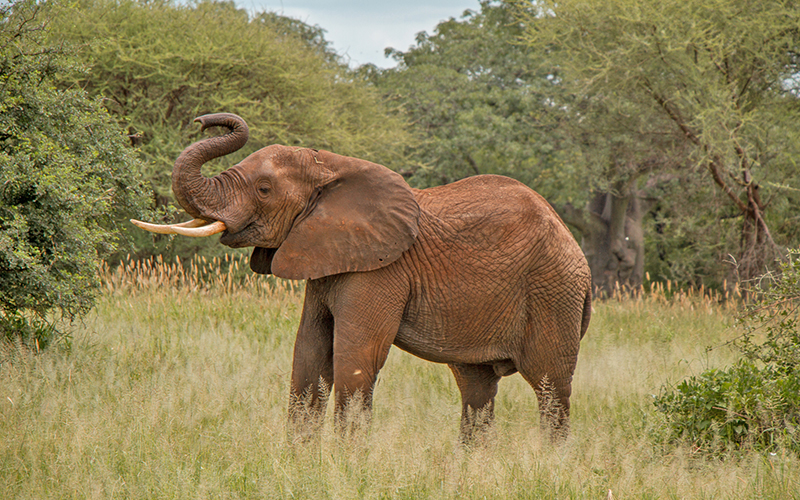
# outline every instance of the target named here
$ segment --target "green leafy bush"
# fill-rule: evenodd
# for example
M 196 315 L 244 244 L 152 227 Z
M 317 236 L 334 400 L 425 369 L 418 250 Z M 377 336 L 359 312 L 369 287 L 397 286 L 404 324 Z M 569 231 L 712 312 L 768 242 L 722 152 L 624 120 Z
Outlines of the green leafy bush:
M 781 265 L 778 273 L 770 273 L 764 276 L 757 282 L 754 292 L 759 298 L 749 306 L 741 320 L 746 332 L 737 343 L 738 347 L 748 359 L 756 360 L 776 367 L 784 371 L 797 370 L 800 365 L 800 334 L 798 312 L 800 308 L 800 248 L 789 252 L 790 259 Z
M 800 452 L 800 370 L 782 370 L 770 365 L 759 367 L 755 362 L 745 359 L 725 369 L 712 369 L 683 381 L 673 390 L 662 395 L 656 402 L 656 407 L 668 417 L 670 435 L 674 438 L 686 439 L 698 448 L 708 451 L 723 449 L 738 449 L 751 446 L 757 449 L 769 450 L 783 444 Z
M 54 323 L 51 323 L 35 315 L 27 315 L 20 311 L 14 311 L 12 312 L 5 312 L 0 318 L 0 341 L 12 344 L 18 342 L 31 349 L 37 351 L 44 349 L 54 342 L 61 339 L 65 336 L 62 332 L 58 331 Z
M 800 304 L 800 251 L 790 251 L 790 259 L 781 265 L 778 273 L 767 274 L 757 281 L 751 291 L 755 299 L 746 309 L 740 321 L 744 328 L 744 333 L 735 344 L 743 355 L 743 359 L 727 369 L 712 369 L 682 382 L 671 390 L 665 390 L 654 404 L 667 418 L 669 437 L 674 440 L 686 439 L 701 450 L 712 451 L 738 449 L 752 447 L 759 450 L 770 450 L 783 445 L 800 453 L 800 332 L 798 328 L 798 311 Z
M 127 145 L 127 139 L 97 100 L 91 99 L 79 88 L 58 90 L 55 83 L 58 75 L 75 69 L 67 46 L 48 44 L 45 39 L 47 19 L 39 2 L 24 0 L 0 8 L 0 171 L 0 338 L 17 338 L 32 347 L 42 348 L 55 334 L 53 319 L 62 317 L 71 320 L 87 312 L 93 304 L 100 258 L 117 248 L 120 220 L 143 213 L 150 200 L 140 177 L 141 165 Z

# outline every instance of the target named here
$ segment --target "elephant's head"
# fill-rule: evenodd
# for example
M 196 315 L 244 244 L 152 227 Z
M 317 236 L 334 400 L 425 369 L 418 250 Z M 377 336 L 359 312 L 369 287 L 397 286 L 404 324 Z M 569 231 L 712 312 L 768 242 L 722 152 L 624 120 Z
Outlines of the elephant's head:
M 240 149 L 248 139 L 248 127 L 240 117 L 230 114 L 212 114 L 196 118 L 204 130 L 218 125 L 230 130 L 224 135 L 202 140 L 186 148 L 176 161 L 172 175 L 173 191 L 179 203 L 195 220 L 189 223 L 161 226 L 133 221 L 139 226 L 154 232 L 204 236 L 223 231 L 220 242 L 231 247 L 255 246 L 250 266 L 255 272 L 293 279 L 313 279 L 345 272 L 373 270 L 390 264 L 412 245 L 416 237 L 419 208 L 411 190 L 400 175 L 380 165 L 323 151 L 274 145 L 255 152 L 233 167 L 209 179 L 201 175 L 203 163 Z

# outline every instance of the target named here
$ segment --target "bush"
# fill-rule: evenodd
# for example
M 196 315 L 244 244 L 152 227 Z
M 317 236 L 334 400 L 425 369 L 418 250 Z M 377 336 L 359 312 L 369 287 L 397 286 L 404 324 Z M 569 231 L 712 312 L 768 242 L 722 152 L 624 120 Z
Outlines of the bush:
M 712 369 L 682 382 L 673 390 L 662 395 L 656 402 L 657 408 L 667 416 L 670 435 L 674 438 L 686 439 L 701 450 L 710 451 L 737 449 L 751 447 L 761 450 L 771 450 L 782 444 L 800 452 L 800 370 L 785 371 L 770 365 L 759 367 L 752 360 L 744 359 L 726 369 Z
M 0 318 L 0 341 L 11 344 L 19 343 L 34 351 L 38 351 L 44 349 L 54 342 L 64 337 L 64 333 L 57 330 L 54 324 L 35 316 L 27 315 L 20 311 L 5 312 Z
M 798 311 L 800 304 L 800 251 L 790 251 L 790 259 L 781 265 L 778 273 L 770 273 L 757 280 L 751 292 L 754 298 L 740 320 L 745 332 L 735 344 L 744 358 L 727 369 L 712 369 L 682 382 L 672 390 L 665 390 L 654 404 L 666 416 L 670 439 L 675 440 L 686 439 L 701 450 L 714 451 L 751 447 L 758 450 L 771 450 L 783 445 L 800 453 L 800 332 L 798 328 Z
M 93 304 L 100 258 L 118 247 L 118 221 L 141 214 L 150 200 L 139 176 L 141 165 L 126 145 L 126 139 L 98 101 L 89 98 L 78 88 L 59 90 L 54 87 L 58 75 L 73 68 L 70 54 L 64 46 L 45 44 L 46 21 L 39 2 L 24 0 L 0 8 L 0 169 L 0 338 L 18 338 L 28 345 L 40 348 L 47 344 L 55 332 L 54 320 L 61 317 L 71 320 L 87 312 Z
M 738 347 L 748 359 L 759 361 L 785 371 L 797 370 L 800 365 L 800 333 L 798 321 L 798 309 L 800 309 L 800 248 L 789 252 L 789 260 L 780 266 L 779 272 L 766 274 L 756 284 L 754 294 L 759 298 L 748 307 L 741 321 L 745 329 L 745 333 L 737 343 Z

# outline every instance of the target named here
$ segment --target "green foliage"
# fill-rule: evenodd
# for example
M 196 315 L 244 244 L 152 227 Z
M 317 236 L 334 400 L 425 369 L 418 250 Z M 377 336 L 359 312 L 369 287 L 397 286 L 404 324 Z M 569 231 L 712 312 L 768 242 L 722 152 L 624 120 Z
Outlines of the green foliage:
M 656 200 L 645 221 L 646 270 L 657 280 L 671 280 L 688 287 L 704 286 L 718 290 L 731 290 L 736 281 L 730 256 L 739 245 L 741 238 L 741 221 L 739 216 L 732 210 L 723 193 L 709 185 L 701 183 L 694 175 L 684 176 L 675 175 L 672 179 L 660 181 L 648 194 Z
M 141 166 L 126 146 L 125 139 L 98 101 L 91 99 L 80 89 L 56 89 L 55 82 L 67 69 L 74 70 L 66 47 L 48 44 L 43 37 L 46 20 L 37 1 L 21 1 L 0 9 L 0 183 L 0 332 L 4 338 L 16 334 L 27 339 L 31 332 L 46 332 L 54 314 L 71 320 L 87 312 L 93 301 L 100 258 L 117 248 L 119 220 L 142 213 L 147 200 L 146 192 L 138 175 Z M 43 346 L 47 334 L 37 338 Z
M 6 312 L 0 319 L 0 343 L 7 344 L 16 344 L 17 342 L 34 351 L 38 351 L 44 349 L 54 342 L 60 340 L 65 337 L 64 333 L 57 330 L 55 323 L 50 323 L 40 317 L 28 315 L 20 311 Z
M 800 16 L 795 6 L 779 1 L 697 1 L 615 0 L 611 1 L 535 2 L 523 12 L 522 19 L 529 21 L 525 35 L 529 45 L 548 51 L 572 90 L 606 106 L 618 117 L 630 116 L 643 125 L 650 119 L 664 127 L 662 134 L 680 130 L 685 140 L 700 147 L 692 153 L 697 164 L 704 167 L 715 156 L 722 156 L 731 170 L 743 166 L 744 156 L 764 170 L 783 167 L 797 153 L 794 148 L 782 151 L 785 136 L 797 133 L 790 125 L 799 110 L 796 103 L 797 82 L 791 76 L 797 74 L 799 60 L 795 51 L 800 35 Z M 658 136 L 653 129 L 652 137 L 658 145 Z M 628 134 L 636 132 L 628 124 Z
M 684 439 L 704 451 L 737 450 L 748 446 L 758 450 L 775 450 L 782 445 L 800 451 L 800 370 L 782 370 L 771 365 L 762 368 L 749 360 L 741 360 L 732 366 L 724 369 L 711 369 L 681 382 L 673 390 L 663 393 L 656 401 L 656 407 L 666 415 L 671 438 Z
M 658 200 L 661 229 L 674 231 L 666 237 L 684 240 L 678 246 L 663 241 L 659 251 L 669 267 L 690 253 L 713 259 L 726 252 L 737 256 L 743 279 L 755 277 L 774 264 L 780 246 L 798 244 L 794 220 L 800 183 L 796 166 L 800 153 L 798 82 L 800 33 L 800 12 L 793 2 L 774 1 L 704 0 L 569 0 L 561 1 L 518 1 L 520 18 L 525 24 L 525 43 L 547 55 L 548 63 L 575 97 L 574 108 L 588 134 L 583 150 L 592 163 L 610 166 L 611 180 L 636 180 L 649 198 L 660 195 L 660 184 L 680 176 L 684 188 Z M 734 220 L 739 234 L 723 252 L 708 250 L 720 242 L 711 237 L 706 224 L 686 215 L 701 213 Z M 702 280 L 706 269 L 720 266 L 720 262 L 695 262 L 683 269 L 698 269 Z M 686 273 L 678 269 L 669 278 Z M 722 197 L 710 196 L 714 190 Z
M 779 272 L 766 275 L 757 281 L 751 293 L 757 296 L 758 300 L 748 306 L 745 314 L 741 320 L 746 332 L 736 344 L 748 359 L 761 362 L 774 367 L 778 370 L 786 372 L 797 371 L 800 366 L 800 325 L 798 321 L 800 313 L 800 250 L 790 251 L 789 261 L 781 263 Z
M 779 446 L 787 446 L 800 453 L 800 335 L 798 317 L 800 306 L 800 266 L 799 251 L 793 251 L 795 258 L 781 265 L 781 274 L 764 276 L 752 291 L 758 298 L 747 309 L 741 320 L 746 332 L 735 344 L 746 358 L 727 369 L 710 370 L 682 382 L 674 390 L 663 393 L 656 402 L 657 408 L 666 415 L 672 438 L 683 438 L 704 449 L 754 447 L 761 450 L 771 450 Z
M 80 45 L 81 61 L 92 69 L 87 73 L 79 73 L 63 79 L 62 85 L 84 87 L 90 95 L 102 98 L 109 111 L 129 133 L 147 165 L 146 177 L 153 187 L 158 205 L 168 204 L 172 198 L 170 175 L 173 163 L 183 149 L 201 138 L 193 118 L 211 112 L 232 112 L 244 117 L 250 128 L 250 140 L 242 150 L 208 167 L 214 173 L 230 166 L 253 151 L 273 143 L 308 146 L 369 159 L 393 168 L 402 162 L 407 135 L 402 121 L 388 113 L 376 94 L 330 51 L 319 28 L 269 13 L 250 14 L 229 1 L 180 2 L 168 0 L 81 0 L 55 8 L 58 16 L 52 27 L 52 37 Z M 185 257 L 198 253 L 213 255 L 223 249 L 212 241 L 180 238 L 174 240 L 178 248 L 166 248 L 172 238 L 147 235 L 141 242 L 141 254 L 160 253 Z

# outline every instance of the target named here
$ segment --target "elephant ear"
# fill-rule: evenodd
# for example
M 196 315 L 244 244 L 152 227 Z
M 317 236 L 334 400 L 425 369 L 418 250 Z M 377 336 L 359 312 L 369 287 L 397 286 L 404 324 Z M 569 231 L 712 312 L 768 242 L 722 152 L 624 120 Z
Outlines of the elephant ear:
M 275 252 L 270 263 L 272 275 L 290 279 L 313 279 L 348 272 L 369 271 L 383 267 L 397 260 L 414 242 L 418 233 L 419 206 L 410 187 L 400 175 L 380 165 L 319 150 L 312 160 L 333 174 L 332 178 L 316 190 L 306 209 L 295 222 L 286 239 Z

